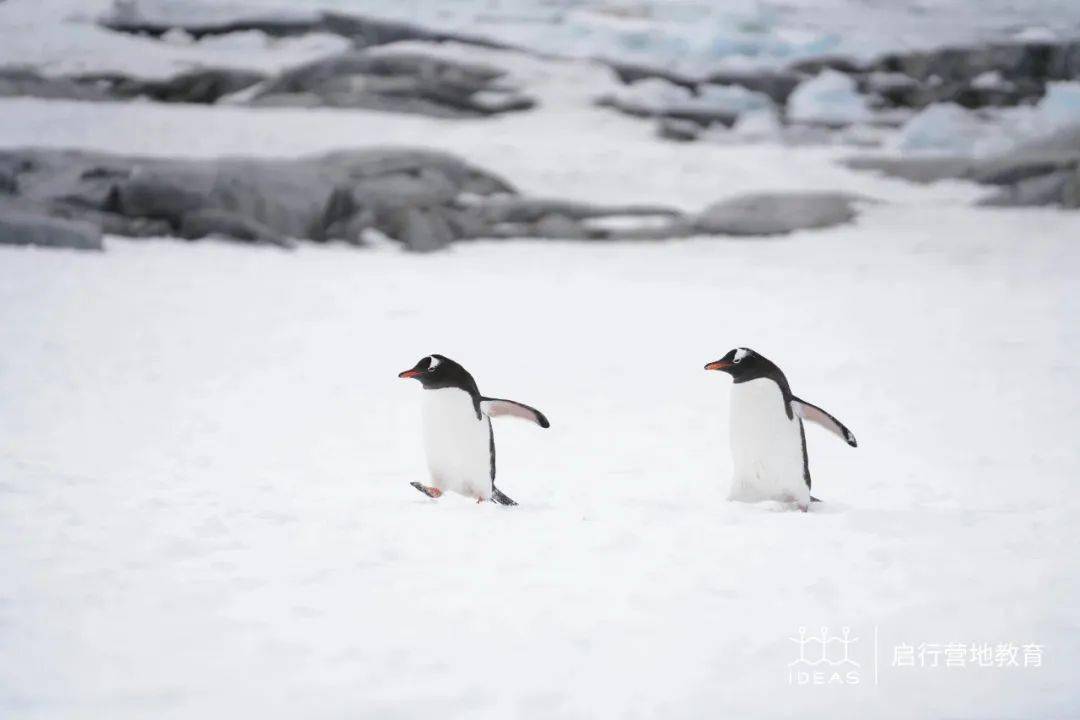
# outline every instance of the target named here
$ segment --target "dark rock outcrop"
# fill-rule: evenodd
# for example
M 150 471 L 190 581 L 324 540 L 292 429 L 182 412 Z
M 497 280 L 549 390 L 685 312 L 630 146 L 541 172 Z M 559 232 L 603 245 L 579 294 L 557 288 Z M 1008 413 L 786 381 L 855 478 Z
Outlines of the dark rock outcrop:
M 934 103 L 952 102 L 968 108 L 1010 106 L 1037 100 L 1044 95 L 1047 81 L 1071 80 L 1080 77 L 1080 40 L 1055 42 L 1020 42 L 994 43 L 971 47 L 950 47 L 936 50 L 886 54 L 873 64 L 863 81 L 867 91 L 876 92 L 889 105 L 920 109 Z M 908 82 L 898 82 L 897 77 L 908 78 Z M 892 78 L 886 84 L 881 78 Z
M 833 225 L 853 218 L 852 196 L 824 193 L 754 195 L 722 202 L 693 217 L 669 206 L 641 204 L 601 205 L 556 198 L 521 197 L 502 179 L 444 153 L 404 148 L 383 148 L 333 153 L 294 160 L 241 158 L 194 160 L 118 156 L 76 151 L 38 150 L 0 151 L 0 166 L 11 190 L 0 197 L 0 212 L 7 220 L 5 242 L 99 248 L 101 232 L 132 237 L 172 236 L 190 239 L 221 237 L 243 242 L 291 247 L 295 241 L 363 243 L 368 230 L 399 241 L 410 250 L 426 253 L 466 239 L 527 237 L 587 240 L 656 240 L 701 235 L 765 235 Z
M 678 142 L 690 142 L 698 139 L 702 132 L 702 127 L 698 123 L 676 118 L 661 118 L 657 126 L 657 135 L 661 138 Z
M 317 60 L 287 71 L 260 86 L 249 101 L 255 105 L 356 108 L 423 114 L 441 117 L 477 117 L 531 108 L 535 101 L 498 82 L 504 74 L 502 70 L 486 65 L 456 62 L 418 53 L 383 53 L 363 51 L 351 51 L 333 57 Z
M 513 47 L 492 39 L 461 33 L 455 33 L 429 29 L 410 23 L 353 14 L 296 10 L 268 13 L 225 7 L 217 9 L 210 5 L 197 14 L 184 16 L 181 8 L 179 14 L 166 2 L 129 2 L 115 2 L 112 11 L 99 19 L 99 24 L 113 31 L 156 37 L 160 37 L 171 30 L 180 29 L 195 38 L 255 30 L 273 37 L 297 36 L 317 32 L 336 34 L 348 38 L 357 49 L 408 40 L 439 42 L 451 41 L 498 49 L 508 49 Z
M 103 246 L 101 230 L 90 222 L 67 220 L 6 203 L 0 202 L 0 245 L 27 245 L 85 250 L 102 250 Z
M 43 76 L 36 69 L 21 67 L 0 67 L 0 97 L 29 97 L 89 101 L 101 101 L 112 99 L 108 88 L 98 83 L 71 78 Z
M 785 105 L 792 92 L 807 77 L 797 72 L 763 70 L 755 72 L 715 72 L 704 79 L 706 83 L 738 86 L 767 95 L 779 106 Z
M 985 205 L 1024 206 L 1056 205 L 1072 209 L 1080 206 L 1080 125 L 1063 128 L 1048 136 L 1025 143 L 1010 151 L 996 156 L 984 158 L 920 156 L 895 158 L 863 157 L 847 159 L 843 164 L 854 169 L 876 171 L 886 175 L 920 183 L 927 183 L 947 179 L 960 179 L 998 187 L 999 191 L 980 202 Z
M 222 98 L 252 86 L 266 79 L 264 74 L 252 71 L 229 68 L 210 68 L 193 69 L 162 80 L 150 80 L 120 76 L 82 76 L 81 80 L 95 80 L 100 84 L 107 85 L 111 94 L 119 98 L 145 97 L 159 102 L 205 104 L 213 104 Z
M 482 234 L 488 225 L 461 221 L 467 214 L 459 198 L 514 193 L 505 181 L 446 154 L 412 149 L 374 149 L 337 153 L 296 160 L 229 158 L 214 160 L 177 160 L 118 156 L 70 151 L 33 150 L 0 152 L 0 169 L 8 167 L 15 190 L 10 199 L 56 218 L 82 220 L 105 232 L 129 236 L 174 235 L 193 239 L 208 236 L 226 236 L 240 241 L 288 245 L 291 239 L 360 242 L 364 229 L 378 230 L 418 250 L 435 249 L 451 241 Z

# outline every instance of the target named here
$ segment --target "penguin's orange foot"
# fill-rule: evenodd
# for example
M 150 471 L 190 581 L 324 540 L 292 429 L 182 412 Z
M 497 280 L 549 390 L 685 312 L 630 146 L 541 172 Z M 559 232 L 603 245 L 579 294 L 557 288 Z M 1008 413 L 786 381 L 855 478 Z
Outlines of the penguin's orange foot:
M 481 504 L 483 501 L 484 500 L 480 497 L 477 497 L 477 504 Z
M 411 482 L 410 485 L 419 491 L 431 498 L 437 498 L 441 497 L 443 493 L 440 489 L 433 487 L 425 486 L 418 482 Z

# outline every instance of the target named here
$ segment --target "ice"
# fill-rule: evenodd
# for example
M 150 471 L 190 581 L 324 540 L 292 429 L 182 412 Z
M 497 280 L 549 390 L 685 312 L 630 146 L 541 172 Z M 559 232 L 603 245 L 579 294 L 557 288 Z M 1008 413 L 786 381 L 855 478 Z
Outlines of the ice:
M 639 108 L 644 111 L 655 113 L 685 111 L 713 111 L 737 114 L 747 111 L 759 111 L 774 106 L 768 96 L 741 87 L 710 84 L 700 85 L 696 95 L 684 87 L 659 78 L 642 79 L 620 88 L 612 93 L 622 105 Z
M 1041 122 L 1045 123 L 1049 129 L 1055 129 L 1074 124 L 1080 124 L 1080 81 L 1071 81 L 1067 82 L 1048 82 L 1046 93 L 1037 106 L 1037 114 Z
M 813 79 L 801 83 L 791 95 L 788 101 L 788 116 L 791 120 L 802 122 L 846 124 L 865 121 L 871 116 L 864 96 L 858 93 L 854 79 L 847 75 L 827 68 Z
M 939 103 L 927 107 L 909 120 L 894 141 L 895 147 L 904 152 L 931 153 L 953 155 L 986 155 L 1005 150 L 1012 146 L 1013 141 L 1000 126 L 982 119 L 974 112 L 952 103 Z

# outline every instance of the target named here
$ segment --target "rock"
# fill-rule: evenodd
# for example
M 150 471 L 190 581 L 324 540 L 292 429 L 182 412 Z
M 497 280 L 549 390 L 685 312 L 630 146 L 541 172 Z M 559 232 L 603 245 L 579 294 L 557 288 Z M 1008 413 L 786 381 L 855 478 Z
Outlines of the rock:
M 851 75 L 858 74 L 865 70 L 864 66 L 851 57 L 833 55 L 835 56 L 822 56 L 797 62 L 788 67 L 791 72 L 814 76 L 819 74 L 824 70 L 828 69 Z
M 795 89 L 805 78 L 799 73 L 791 72 L 762 70 L 755 72 L 717 72 L 710 75 L 705 79 L 706 82 L 723 85 L 734 85 L 767 95 L 775 103 L 779 106 L 784 106 Z
M 1080 171 L 1074 168 L 1026 178 L 1007 187 L 980 201 L 979 205 L 1010 207 L 1045 206 L 1054 205 L 1075 209 L 1080 206 Z
M 181 167 L 157 168 L 137 166 L 131 176 L 117 183 L 113 199 L 102 209 L 114 209 L 125 216 L 146 217 L 168 221 L 172 227 L 179 228 L 183 215 L 211 207 L 210 195 L 216 182 L 216 172 L 212 167 L 187 164 Z
M 212 4 L 178 3 L 167 0 L 114 0 L 111 10 L 98 20 L 99 24 L 110 30 L 159 38 L 167 33 L 181 30 L 196 40 L 205 36 L 257 30 L 274 37 L 299 35 L 317 31 L 322 23 L 319 13 L 291 10 L 260 13 L 229 4 L 216 5 Z
M 979 46 L 943 48 L 936 50 L 886 54 L 874 64 L 873 69 L 891 74 L 900 73 L 915 80 L 915 84 L 902 87 L 898 85 L 880 94 L 894 105 L 919 108 L 936 103 L 951 102 L 969 108 L 1015 105 L 1032 101 L 1043 95 L 1048 80 L 1072 80 L 1080 75 L 1080 40 L 1058 42 L 1023 42 L 993 43 Z
M 1010 153 L 978 162 L 971 175 L 972 180 L 981 184 L 1011 185 L 1036 177 L 1063 172 L 1067 173 L 1080 165 L 1080 151 L 1070 155 L 1065 153 L 1058 155 Z
M 91 101 L 104 101 L 111 98 L 107 89 L 92 82 L 83 82 L 63 77 L 57 78 L 42 76 L 35 69 L 16 67 L 0 67 L 0 97 L 29 97 Z
M 580 223 L 564 215 L 554 213 L 542 216 L 535 224 L 531 231 L 532 236 L 558 239 L 586 239 L 590 237 L 589 230 Z
M 698 139 L 702 131 L 702 126 L 697 123 L 690 121 L 671 118 L 661 118 L 657 126 L 657 135 L 662 138 L 679 142 L 689 142 Z
M 103 250 L 103 244 L 100 229 L 87 222 L 70 221 L 27 212 L 0 204 L 0 244 L 69 248 L 84 250 Z
M 451 224 L 443 215 L 431 209 L 405 208 L 396 211 L 391 215 L 390 235 L 404 243 L 407 249 L 417 252 L 428 252 L 440 249 L 450 244 L 456 237 Z
M 286 239 L 303 239 L 320 242 L 336 238 L 360 244 L 363 231 L 370 228 L 402 240 L 415 249 L 435 249 L 457 238 L 483 236 L 492 225 L 478 209 L 462 204 L 462 197 L 481 202 L 487 196 L 514 192 L 505 181 L 447 154 L 406 148 L 383 148 L 333 153 L 294 160 L 228 158 L 217 160 L 169 160 L 50 150 L 0 151 L 0 168 L 15 178 L 10 202 L 32 206 L 39 214 L 86 221 L 112 234 L 133 236 L 176 235 L 193 238 L 216 234 L 252 242 L 285 243 Z
M 861 198 L 847 194 L 832 192 L 803 192 L 799 193 L 764 193 L 740 196 L 711 205 L 695 218 L 694 225 L 698 231 L 707 234 L 743 236 L 762 236 L 784 234 L 799 230 L 825 228 L 849 222 L 857 216 L 854 203 Z
M 158 38 L 181 31 L 193 39 L 239 32 L 258 31 L 273 37 L 296 36 L 320 32 L 336 34 L 350 39 L 356 47 L 367 47 L 411 40 L 438 42 L 450 41 L 496 49 L 515 49 L 511 45 L 473 35 L 430 30 L 409 23 L 352 14 L 291 9 L 280 9 L 262 12 L 231 3 L 213 4 L 178 3 L 173 0 L 114 0 L 113 9 L 98 20 L 100 24 L 110 30 Z
M 916 156 L 902 158 L 858 157 L 845 160 L 843 164 L 851 169 L 879 171 L 887 176 L 922 184 L 937 182 L 946 179 L 967 178 L 975 172 L 976 163 L 972 158 L 957 156 Z
M 225 68 L 200 68 L 179 74 L 165 80 L 144 80 L 124 77 L 115 79 L 111 84 L 112 93 L 122 98 L 145 97 L 161 102 L 208 104 L 215 103 L 223 97 L 243 90 L 265 80 L 266 76 L 261 73 L 251 71 Z
M 632 84 L 642 80 L 658 78 L 691 91 L 696 91 L 698 84 L 700 80 L 663 68 L 653 67 L 641 64 L 629 63 L 614 61 L 609 61 L 608 65 L 613 71 L 621 82 L 625 84 Z
M 287 71 L 263 84 L 249 101 L 256 105 L 290 105 L 358 108 L 429 115 L 437 117 L 477 117 L 533 108 L 534 100 L 495 82 L 505 74 L 502 70 L 486 65 L 456 62 L 420 53 L 379 53 L 368 51 L 351 51 L 308 63 Z
M 619 216 L 641 217 L 646 216 L 677 217 L 681 215 L 680 211 L 666 206 L 637 205 L 603 206 L 564 200 L 516 197 L 503 197 L 498 196 L 489 198 L 476 206 L 489 223 L 536 223 L 546 216 L 557 215 L 573 220 Z
M 188 239 L 199 239 L 210 236 L 214 236 L 243 241 L 272 244 L 282 247 L 291 247 L 292 245 L 269 228 L 256 221 L 238 214 L 214 209 L 204 209 L 184 214 L 180 222 L 179 236 Z

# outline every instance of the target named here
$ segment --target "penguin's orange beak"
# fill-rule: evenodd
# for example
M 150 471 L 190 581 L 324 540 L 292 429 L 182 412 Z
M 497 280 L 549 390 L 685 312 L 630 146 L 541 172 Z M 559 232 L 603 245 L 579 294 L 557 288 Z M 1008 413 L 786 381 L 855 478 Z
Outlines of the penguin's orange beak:
M 421 370 L 411 369 L 409 370 L 403 371 L 398 374 L 398 378 L 415 378 L 419 377 L 423 374 Z
M 705 365 L 703 369 L 710 370 L 725 370 L 731 367 L 732 363 L 722 360 L 716 360 Z

